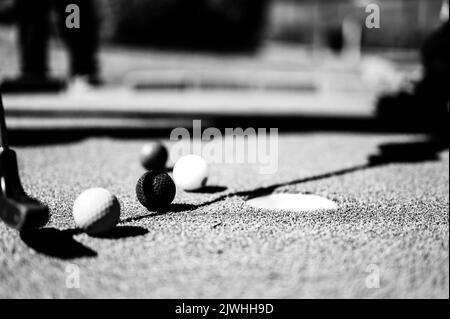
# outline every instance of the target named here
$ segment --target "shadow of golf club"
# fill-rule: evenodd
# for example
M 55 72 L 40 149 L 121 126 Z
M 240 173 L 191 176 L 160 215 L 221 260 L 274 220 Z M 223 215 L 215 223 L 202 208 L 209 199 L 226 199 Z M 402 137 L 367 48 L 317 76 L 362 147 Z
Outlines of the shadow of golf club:
M 94 236 L 92 237 L 103 239 L 121 239 L 137 237 L 145 235 L 148 233 L 148 230 L 144 228 L 140 227 L 132 226 L 120 226 L 116 227 L 112 230 L 111 231 L 101 235 Z
M 24 243 L 37 252 L 47 256 L 67 260 L 79 258 L 89 258 L 96 257 L 97 253 L 90 248 L 76 241 L 76 240 L 72 237 L 80 232 L 74 229 L 64 230 L 60 230 L 52 228 L 44 228 L 42 229 L 30 230 L 21 232 L 20 237 Z
M 383 144 L 378 147 L 378 153 L 369 157 L 367 163 L 349 168 L 314 176 L 285 183 L 281 183 L 248 191 L 242 191 L 222 196 L 212 201 L 199 205 L 199 207 L 205 206 L 222 200 L 228 197 L 236 196 L 245 197 L 249 199 L 271 194 L 278 188 L 288 186 L 296 185 L 345 175 L 377 167 L 395 163 L 418 163 L 439 160 L 439 153 L 448 147 L 430 140 L 420 141 L 400 143 L 395 143 Z
M 440 152 L 448 149 L 448 145 L 437 142 L 433 140 L 426 140 L 422 141 L 418 141 L 399 143 L 391 143 L 383 144 L 378 147 L 378 153 L 373 155 L 369 156 L 367 163 L 360 165 L 319 175 L 295 180 L 288 182 L 275 184 L 246 191 L 240 191 L 228 194 L 222 195 L 210 201 L 197 205 L 177 204 L 173 205 L 166 211 L 128 219 L 122 222 L 130 222 L 171 213 L 190 211 L 217 203 L 231 197 L 244 197 L 246 200 L 272 194 L 277 188 L 312 182 L 345 175 L 373 168 L 396 163 L 402 163 L 409 164 L 433 161 L 438 161 Z
M 30 230 L 21 232 L 20 237 L 25 244 L 37 252 L 50 257 L 58 258 L 64 260 L 68 260 L 80 258 L 91 258 L 97 256 L 97 252 L 75 240 L 74 236 L 81 233 L 81 231 L 77 229 L 60 230 L 53 228 L 44 228 L 42 229 Z M 121 239 L 141 236 L 147 234 L 147 230 L 141 227 L 129 226 L 120 226 L 115 228 L 111 231 L 101 236 L 96 236 L 96 238 L 105 239 Z
M 159 211 L 151 212 L 148 214 L 143 215 L 134 217 L 131 217 L 120 221 L 121 224 L 139 221 L 147 218 L 160 216 L 172 213 L 177 213 L 191 211 L 195 210 L 199 206 L 191 204 L 175 203 L 176 204 L 171 204 L 167 209 Z
M 192 193 L 199 194 L 214 194 L 223 192 L 227 190 L 227 187 L 221 186 L 206 186 Z
M 399 143 L 392 143 L 384 144 L 379 146 L 379 153 L 369 157 L 369 162 L 371 167 L 379 166 L 397 163 L 418 163 L 434 161 L 439 161 L 439 153 L 449 148 L 448 145 L 440 143 L 439 141 L 430 140 L 426 140 L 422 141 Z

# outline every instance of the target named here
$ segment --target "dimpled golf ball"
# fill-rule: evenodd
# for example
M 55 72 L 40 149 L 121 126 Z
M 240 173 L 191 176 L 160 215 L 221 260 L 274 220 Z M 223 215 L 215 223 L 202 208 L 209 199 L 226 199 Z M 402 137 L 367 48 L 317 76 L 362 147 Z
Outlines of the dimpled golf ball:
M 143 146 L 141 152 L 140 160 L 142 165 L 146 170 L 161 169 L 165 168 L 168 157 L 168 152 L 166 148 L 162 143 L 158 142 L 152 142 L 154 143 L 149 143 Z
M 186 191 L 195 191 L 199 190 L 205 186 L 208 178 L 208 171 L 209 171 L 207 162 L 201 157 L 196 155 L 188 155 L 183 157 L 177 161 L 174 167 L 173 173 L 175 184 L 182 189 Z
M 138 181 L 136 187 L 136 194 L 139 201 L 143 206 L 150 210 L 161 210 L 167 208 L 172 202 L 176 194 L 176 187 L 171 177 L 167 173 L 153 170 L 144 174 Z
M 91 235 L 100 235 L 108 232 L 116 226 L 120 218 L 120 205 L 118 199 L 111 193 L 107 190 L 102 188 L 93 188 L 83 192 L 75 201 L 73 208 L 73 215 L 76 225 L 85 232 Z

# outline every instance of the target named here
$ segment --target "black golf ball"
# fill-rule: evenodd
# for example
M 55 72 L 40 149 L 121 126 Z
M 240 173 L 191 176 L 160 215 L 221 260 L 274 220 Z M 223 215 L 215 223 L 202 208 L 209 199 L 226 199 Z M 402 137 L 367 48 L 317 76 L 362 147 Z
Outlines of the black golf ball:
M 159 142 L 155 142 L 146 144 L 142 147 L 141 154 L 140 158 L 142 166 L 147 170 L 160 169 L 164 169 L 169 156 L 167 148 L 163 144 Z
M 176 187 L 174 182 L 168 174 L 164 172 L 152 170 L 144 174 L 138 181 L 136 187 L 136 194 L 139 201 L 143 206 L 150 210 L 159 210 L 167 208 L 171 204 L 175 197 L 176 193 Z

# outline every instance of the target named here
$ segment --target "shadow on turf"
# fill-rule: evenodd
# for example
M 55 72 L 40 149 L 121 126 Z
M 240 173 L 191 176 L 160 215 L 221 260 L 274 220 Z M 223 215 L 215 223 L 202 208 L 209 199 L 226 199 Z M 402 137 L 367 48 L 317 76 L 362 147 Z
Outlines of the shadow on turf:
M 52 228 L 44 228 L 35 230 L 25 231 L 20 234 L 20 236 L 24 243 L 37 252 L 48 256 L 66 260 L 81 258 L 96 257 L 97 253 L 90 248 L 76 241 L 76 240 L 72 237 L 80 232 L 72 229 L 68 230 L 60 230 Z
M 421 141 L 404 143 L 380 144 L 378 153 L 369 157 L 367 163 L 357 166 L 307 178 L 296 180 L 290 182 L 277 184 L 249 191 L 245 191 L 227 195 L 208 203 L 202 204 L 202 206 L 210 204 L 231 196 L 241 196 L 250 199 L 270 194 L 274 192 L 277 188 L 321 180 L 344 175 L 376 167 L 397 163 L 416 163 L 439 160 L 439 152 L 449 148 L 441 144 L 431 140 L 427 141 Z
M 379 146 L 379 153 L 369 157 L 369 162 L 371 167 L 397 163 L 417 163 L 433 161 L 438 161 L 440 152 L 448 149 L 448 145 L 431 140 L 422 141 L 399 143 L 394 143 L 384 144 Z
M 171 205 L 165 210 L 157 211 L 152 213 L 141 216 L 136 217 L 132 217 L 121 221 L 121 223 L 125 223 L 138 221 L 147 218 L 159 216 L 171 213 L 177 213 L 195 210 L 201 206 L 190 204 L 176 203 Z M 206 186 L 199 190 L 192 193 L 201 194 L 214 194 L 223 192 L 227 190 L 227 187 L 221 186 Z
M 45 228 L 41 229 L 31 230 L 21 232 L 20 236 L 22 241 L 37 252 L 48 256 L 65 260 L 80 258 L 91 258 L 97 256 L 97 252 L 75 240 L 74 236 L 81 233 L 79 229 L 60 230 L 52 228 Z M 101 236 L 96 236 L 96 238 L 107 239 L 119 239 L 142 236 L 149 232 L 145 229 L 140 227 L 130 226 L 122 226 L 114 228 L 111 232 Z
M 202 206 L 210 204 L 231 196 L 241 196 L 250 199 L 270 194 L 274 192 L 277 188 L 321 180 L 344 175 L 368 169 L 396 163 L 416 163 L 439 160 L 439 153 L 449 147 L 445 145 L 431 140 L 421 141 L 402 143 L 393 143 L 380 145 L 378 153 L 369 157 L 367 163 L 357 166 L 307 178 L 296 180 L 290 182 L 277 184 L 249 191 L 239 192 L 222 197 L 214 201 L 200 205 Z
M 223 192 L 227 190 L 227 187 L 221 186 L 206 186 L 192 193 L 201 194 L 214 194 Z
M 186 204 L 173 204 L 165 211 L 156 212 L 151 214 L 123 220 L 122 223 L 131 222 L 172 213 L 185 212 L 190 211 L 216 203 L 231 197 L 243 197 L 247 200 L 258 197 L 272 194 L 277 189 L 282 187 L 317 181 L 329 178 L 336 177 L 373 168 L 396 163 L 410 164 L 433 161 L 438 161 L 440 152 L 448 149 L 448 144 L 437 142 L 433 140 L 418 141 L 401 143 L 388 143 L 379 146 L 378 153 L 373 155 L 369 156 L 367 163 L 349 168 L 288 182 L 276 184 L 247 191 L 242 191 L 223 195 L 213 200 L 198 205 Z M 226 187 L 212 187 L 213 193 L 225 191 Z M 202 190 L 200 193 L 209 193 Z
M 111 231 L 103 235 L 94 236 L 94 237 L 104 239 L 122 239 L 126 238 L 137 237 L 145 235 L 148 233 L 148 230 L 144 228 L 140 227 L 132 226 L 118 226 L 120 227 L 116 227 Z
M 378 153 L 368 157 L 367 163 L 349 168 L 336 171 L 306 178 L 259 188 L 248 191 L 242 191 L 224 195 L 212 200 L 199 205 L 188 205 L 194 207 L 183 207 L 182 211 L 193 210 L 210 205 L 230 197 L 245 197 L 247 200 L 258 197 L 272 194 L 277 189 L 281 187 L 290 186 L 304 183 L 317 181 L 329 178 L 336 177 L 373 168 L 396 163 L 410 164 L 433 161 L 438 161 L 440 152 L 448 149 L 448 144 L 430 139 L 430 140 L 419 141 L 400 143 L 388 143 L 379 146 Z M 167 213 L 176 211 L 170 210 Z M 149 217 L 148 215 L 141 218 Z
M 124 223 L 135 222 L 147 218 L 160 216 L 172 213 L 177 213 L 195 210 L 195 209 L 199 207 L 199 206 L 191 204 L 187 204 L 177 203 L 176 204 L 172 204 L 165 210 L 158 211 L 152 212 L 149 214 L 144 215 L 135 217 L 128 218 L 120 221 L 122 222 L 120 223 Z

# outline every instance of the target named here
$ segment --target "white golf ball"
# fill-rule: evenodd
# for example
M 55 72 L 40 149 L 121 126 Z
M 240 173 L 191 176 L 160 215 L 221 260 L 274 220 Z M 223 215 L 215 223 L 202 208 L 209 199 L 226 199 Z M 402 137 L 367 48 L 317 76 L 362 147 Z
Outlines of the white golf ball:
M 85 232 L 91 235 L 99 235 L 107 232 L 113 229 L 119 221 L 120 217 L 120 205 L 118 199 L 111 193 L 107 190 L 102 188 L 93 188 L 83 192 L 74 202 L 73 211 L 73 215 L 76 225 Z
M 205 186 L 208 178 L 208 171 L 209 171 L 207 162 L 201 157 L 196 155 L 187 155 L 178 160 L 175 165 L 173 171 L 173 175 L 175 184 L 182 189 L 188 191 L 195 191 L 200 189 Z

